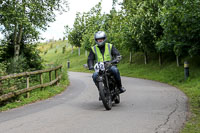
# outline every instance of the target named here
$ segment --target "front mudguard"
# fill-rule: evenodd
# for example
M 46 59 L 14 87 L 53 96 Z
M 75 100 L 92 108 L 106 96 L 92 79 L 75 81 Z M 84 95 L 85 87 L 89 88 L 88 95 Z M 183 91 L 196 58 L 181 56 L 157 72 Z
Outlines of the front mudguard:
M 98 76 L 97 78 L 97 82 L 103 82 L 103 78 L 104 80 L 103 76 Z

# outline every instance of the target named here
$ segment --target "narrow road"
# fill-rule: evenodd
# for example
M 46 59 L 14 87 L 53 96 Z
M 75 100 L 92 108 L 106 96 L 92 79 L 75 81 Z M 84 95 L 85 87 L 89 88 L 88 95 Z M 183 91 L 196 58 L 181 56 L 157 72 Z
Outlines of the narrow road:
M 121 95 L 121 104 L 113 106 L 112 110 L 106 111 L 101 101 L 98 101 L 98 92 L 93 82 L 90 74 L 73 72 L 69 72 L 69 74 L 71 85 L 61 94 L 49 99 L 5 112 L 0 112 L 0 133 L 178 133 L 186 120 L 187 110 L 187 97 L 179 90 L 168 85 L 152 81 L 134 78 L 122 77 L 123 86 L 128 90 L 125 93 Z

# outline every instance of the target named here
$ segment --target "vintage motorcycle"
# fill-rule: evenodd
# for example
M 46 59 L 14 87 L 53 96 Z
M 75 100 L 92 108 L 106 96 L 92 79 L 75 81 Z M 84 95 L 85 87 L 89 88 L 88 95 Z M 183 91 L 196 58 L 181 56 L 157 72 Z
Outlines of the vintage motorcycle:
M 111 110 L 113 102 L 116 104 L 119 104 L 120 102 L 120 92 L 118 88 L 117 87 L 116 81 L 114 77 L 109 71 L 109 70 L 112 66 L 117 64 L 119 61 L 119 59 L 117 59 L 110 61 L 100 62 L 96 63 L 94 67 L 95 71 L 99 73 L 97 78 L 99 94 L 104 106 L 106 109 L 107 110 Z

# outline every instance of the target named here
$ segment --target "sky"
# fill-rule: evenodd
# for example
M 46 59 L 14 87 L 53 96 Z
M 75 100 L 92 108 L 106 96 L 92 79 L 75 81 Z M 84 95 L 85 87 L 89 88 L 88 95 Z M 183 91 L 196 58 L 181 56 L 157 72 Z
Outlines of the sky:
M 48 31 L 42 32 L 42 37 L 47 39 L 44 40 L 54 39 L 57 40 L 60 38 L 62 39 L 64 35 L 63 33 L 64 31 L 64 26 L 67 25 L 71 28 L 73 27 L 73 25 L 76 15 L 77 12 L 82 12 L 80 13 L 87 12 L 93 7 L 101 1 L 99 0 L 68 0 L 69 6 L 69 11 L 64 13 L 61 15 L 58 14 L 56 17 L 56 21 L 52 23 L 48 24 L 51 26 L 46 30 Z M 112 8 L 112 1 L 114 0 L 102 0 L 102 13 L 109 13 L 109 12 Z M 121 2 L 123 0 L 118 0 L 118 2 Z
M 42 41 L 45 41 L 50 39 L 54 39 L 57 40 L 60 38 L 62 39 L 64 35 L 63 33 L 64 31 L 64 26 L 67 25 L 71 28 L 73 27 L 73 25 L 76 15 L 77 12 L 82 12 L 80 13 L 87 12 L 93 7 L 101 1 L 101 0 L 67 0 L 69 4 L 69 10 L 68 12 L 64 12 L 61 16 L 58 12 L 56 16 L 56 21 L 49 23 L 49 26 L 45 32 L 41 31 L 41 37 L 46 39 Z M 102 0 L 102 9 L 102 13 L 109 13 L 109 12 L 112 8 L 112 1 L 114 0 Z M 0 39 L 2 39 L 2 35 L 0 33 Z M 118 2 L 124 1 L 122 0 L 118 0 Z

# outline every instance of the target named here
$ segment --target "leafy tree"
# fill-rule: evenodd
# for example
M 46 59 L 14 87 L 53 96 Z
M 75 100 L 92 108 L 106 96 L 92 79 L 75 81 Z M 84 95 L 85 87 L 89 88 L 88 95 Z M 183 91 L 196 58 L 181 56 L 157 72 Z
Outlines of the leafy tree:
M 3 63 L 7 65 L 7 72 L 10 73 L 14 73 L 26 71 L 37 70 L 42 69 L 42 60 L 40 56 L 39 55 L 39 51 L 36 49 L 37 45 L 32 43 L 28 44 L 26 44 L 24 40 L 27 37 L 22 37 L 21 49 L 19 58 L 14 58 L 13 53 L 14 55 L 13 49 L 14 51 L 13 45 L 11 44 L 13 44 L 12 40 L 5 45 L 3 45 L 3 48 L 2 48 L 4 52 L 1 55 L 0 63 L 1 62 L 5 62 Z
M 150 52 L 154 52 L 156 51 L 155 47 L 155 43 L 162 35 L 162 28 L 160 27 L 160 23 L 157 18 L 159 12 L 159 8 L 158 4 L 160 4 L 159 1 L 160 0 L 155 0 L 153 1 L 143 1 L 139 3 L 136 9 L 137 11 L 135 15 L 133 20 L 134 30 L 134 35 L 141 49 L 144 53 L 145 57 L 145 65 L 147 62 L 147 53 Z M 162 1 L 161 2 L 162 4 Z
M 161 24 L 164 30 L 164 38 L 166 38 L 166 43 L 168 44 L 172 44 L 173 46 L 172 48 L 177 58 L 177 66 L 179 66 L 179 58 L 180 56 L 184 56 L 191 55 L 189 56 L 199 55 L 200 49 L 200 43 L 198 37 L 199 39 L 200 33 L 200 23 L 199 25 L 200 18 L 198 14 L 200 13 L 200 1 L 198 0 L 189 0 L 177 1 L 179 0 L 168 1 L 166 0 L 162 9 L 162 14 L 161 18 L 162 22 Z
M 67 2 L 64 0 L 44 0 L 40 1 L 32 0 L 33 1 L 25 0 L 5 0 L 0 2 L 0 33 L 4 34 L 5 38 L 2 44 L 4 46 L 3 51 L 5 51 L 2 56 L 1 60 L 7 63 L 7 69 L 12 68 L 14 72 L 18 72 L 19 68 L 17 67 L 21 66 L 22 68 L 20 70 L 25 70 L 37 69 L 41 68 L 41 64 L 42 62 L 36 49 L 33 45 L 39 38 L 39 30 L 45 30 L 49 22 L 55 21 L 55 11 L 64 12 L 67 7 Z M 17 65 L 21 60 L 25 66 L 21 65 Z M 15 66 L 10 67 L 10 63 Z M 18 61 L 19 56 L 20 60 Z
M 63 32 L 65 33 L 63 33 L 66 39 L 68 40 L 68 36 L 72 29 L 67 25 L 65 26 L 64 27 L 65 31 Z M 63 37 L 63 39 L 64 39 L 64 38 Z
M 118 22 L 121 22 L 120 30 L 122 30 L 119 32 L 122 32 L 122 36 L 123 40 L 122 39 L 123 48 L 127 49 L 130 53 L 130 63 L 132 63 L 132 53 L 134 52 L 138 52 L 140 49 L 137 41 L 135 36 L 134 35 L 134 30 L 133 26 L 134 22 L 134 15 L 135 15 L 137 11 L 136 10 L 136 2 L 134 1 L 126 0 L 128 1 L 124 1 L 123 4 L 122 9 L 123 9 L 121 13 L 122 14 L 121 17 L 122 17 L 121 21 Z
M 91 46 L 95 45 L 94 36 L 95 33 L 100 30 L 103 30 L 103 27 L 102 27 L 104 23 L 105 15 L 102 15 L 101 12 L 102 8 L 101 7 L 101 2 L 100 2 L 88 12 L 84 13 L 85 22 L 84 20 L 85 28 L 85 34 L 84 32 L 82 43 L 84 47 L 87 51 L 90 50 Z
M 94 37 L 94 33 L 101 29 L 102 29 L 103 19 L 102 15 L 101 14 L 101 2 L 100 2 L 88 12 L 84 12 L 83 14 L 79 13 L 77 13 L 74 24 L 72 29 L 69 33 L 68 35 L 69 43 L 74 46 L 79 47 L 83 46 L 86 50 L 89 50 L 91 46 L 95 44 Z
M 39 29 L 44 30 L 46 30 L 47 25 L 48 27 L 48 22 L 52 22 L 55 21 L 55 15 L 54 11 L 65 11 L 65 7 L 63 6 L 67 6 L 67 4 L 65 0 L 50 0 L 52 1 L 46 0 L 40 1 L 32 0 L 34 1 L 22 0 L 6 0 L 1 2 L 0 7 L 1 20 L 0 23 L 2 26 L 1 32 L 9 39 L 6 41 L 12 40 L 13 46 L 14 44 L 14 57 L 18 58 L 20 51 L 20 47 L 22 42 L 22 36 L 26 36 L 27 37 L 25 41 L 34 41 L 39 39 Z M 10 38 L 7 37 L 12 37 Z

